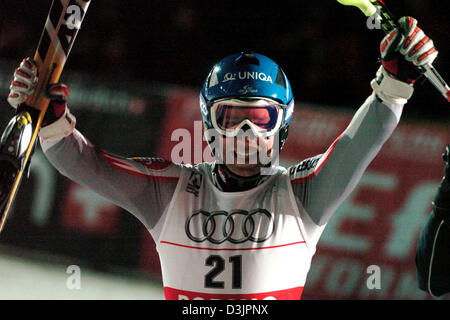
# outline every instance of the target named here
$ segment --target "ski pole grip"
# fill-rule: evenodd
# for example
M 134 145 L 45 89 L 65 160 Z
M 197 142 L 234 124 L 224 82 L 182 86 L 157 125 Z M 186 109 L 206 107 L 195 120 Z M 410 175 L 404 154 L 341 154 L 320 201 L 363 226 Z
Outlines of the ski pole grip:
M 364 14 L 365 15 L 369 17 L 376 13 L 376 7 L 368 0 L 336 0 L 340 3 L 347 6 L 354 6 L 359 8 Z

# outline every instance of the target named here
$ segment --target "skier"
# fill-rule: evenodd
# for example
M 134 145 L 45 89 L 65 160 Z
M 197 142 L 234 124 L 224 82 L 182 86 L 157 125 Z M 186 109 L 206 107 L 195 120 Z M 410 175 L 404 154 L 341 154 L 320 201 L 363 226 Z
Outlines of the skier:
M 421 232 L 415 258 L 417 279 L 418 279 L 419 288 L 424 291 L 429 292 L 432 296 L 437 297 L 450 292 L 450 145 L 448 145 L 444 154 L 443 158 L 446 163 L 444 171 L 444 176 L 441 182 L 434 200 L 434 206 L 425 226 Z
M 97 148 L 75 128 L 76 120 L 65 103 L 70 94 L 66 85 L 54 84 L 47 89 L 52 100 L 39 134 L 41 145 L 48 159 L 61 174 L 95 191 L 136 216 L 150 232 L 156 244 L 161 263 L 165 299 L 300 299 L 317 242 L 331 216 L 356 186 L 365 170 L 398 124 L 403 107 L 414 91 L 413 82 L 421 75 L 415 67 L 432 61 L 438 56 L 432 40 L 426 37 L 413 18 L 404 16 L 399 22 L 401 30 L 394 30 L 382 40 L 380 47 L 382 64 L 371 84 L 373 92 L 358 110 L 349 125 L 324 153 L 302 161 L 296 165 L 286 169 L 276 165 L 278 154 L 285 144 L 294 108 L 293 92 L 285 73 L 275 62 L 261 54 L 244 52 L 228 56 L 215 65 L 207 77 L 200 94 L 200 108 L 207 138 L 217 161 L 194 165 L 183 165 L 156 158 L 125 158 Z M 15 109 L 33 111 L 23 103 L 33 91 L 38 76 L 32 59 L 25 59 L 15 73 L 8 101 Z M 261 161 L 263 154 L 269 155 L 269 160 Z M 256 161 L 250 161 L 256 153 Z

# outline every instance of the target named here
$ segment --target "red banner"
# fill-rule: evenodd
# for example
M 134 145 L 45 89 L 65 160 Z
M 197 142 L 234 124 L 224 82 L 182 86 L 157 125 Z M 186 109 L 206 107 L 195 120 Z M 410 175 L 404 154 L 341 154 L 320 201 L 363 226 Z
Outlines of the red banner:
M 355 190 L 339 208 L 327 226 L 320 240 L 303 293 L 303 299 L 426 299 L 431 297 L 417 288 L 414 259 L 418 237 L 431 209 L 431 202 L 443 173 L 443 164 L 440 155 L 450 140 L 449 132 L 444 125 L 416 123 L 402 121 L 369 167 Z M 330 107 L 320 107 L 297 103 L 286 146 L 281 155 L 281 165 L 288 166 L 299 162 L 308 157 L 323 153 L 349 123 L 356 109 L 347 112 L 337 111 Z M 162 128 L 161 144 L 156 155 L 173 160 L 173 151 L 179 143 L 191 143 L 190 164 L 210 159 L 195 159 L 200 147 L 204 155 L 207 148 L 205 141 L 201 146 L 195 144 L 198 138 L 201 117 L 198 105 L 198 92 L 174 92 L 168 104 L 167 117 Z M 188 130 L 193 138 L 192 142 L 180 141 L 177 131 Z M 154 260 L 155 254 L 145 246 L 147 254 Z M 142 261 L 149 261 L 144 256 Z
M 209 294 L 198 292 L 179 290 L 172 288 L 168 287 L 164 287 L 164 292 L 166 300 L 298 300 L 301 298 L 303 287 L 298 287 L 284 290 L 268 292 L 253 294 Z
M 76 230 L 81 233 L 87 234 L 104 235 L 113 235 L 119 231 L 119 213 L 121 209 L 109 201 L 86 188 L 72 181 L 67 181 L 66 195 L 62 199 L 64 200 L 60 214 L 60 223 L 61 227 L 72 230 Z

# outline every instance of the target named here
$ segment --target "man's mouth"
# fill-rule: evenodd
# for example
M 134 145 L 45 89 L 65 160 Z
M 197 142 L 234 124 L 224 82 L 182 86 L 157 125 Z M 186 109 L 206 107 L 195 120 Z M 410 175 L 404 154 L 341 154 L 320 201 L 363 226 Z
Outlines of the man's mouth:
M 245 152 L 244 153 L 240 152 L 234 151 L 234 155 L 236 159 L 246 159 L 246 160 L 253 156 L 254 157 L 256 157 L 258 154 L 259 153 L 257 149 L 256 151 L 252 152 L 253 153 Z
M 267 150 L 260 150 L 260 148 L 254 147 L 253 148 L 249 148 L 243 149 L 245 148 L 234 150 L 233 153 L 234 158 L 238 163 L 247 164 L 257 164 L 261 161 L 260 157 L 265 155 L 262 152 L 266 153 L 265 159 L 269 156 L 266 155 L 272 153 L 271 152 L 271 150 L 265 151 Z
M 261 149 L 256 145 L 240 145 L 238 144 L 235 149 L 234 151 L 234 155 L 237 157 L 244 158 L 257 155 L 260 151 L 259 149 Z

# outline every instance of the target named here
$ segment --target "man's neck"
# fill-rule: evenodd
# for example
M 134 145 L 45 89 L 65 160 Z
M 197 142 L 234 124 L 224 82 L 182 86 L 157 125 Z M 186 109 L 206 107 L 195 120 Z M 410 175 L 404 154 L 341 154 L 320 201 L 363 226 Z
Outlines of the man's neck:
M 249 190 L 255 187 L 261 183 L 265 180 L 267 176 L 261 175 L 258 169 L 258 173 L 250 176 L 242 176 L 235 173 L 231 170 L 224 164 L 215 164 L 213 168 L 213 175 L 214 181 L 217 187 L 223 191 L 228 192 L 236 192 Z

